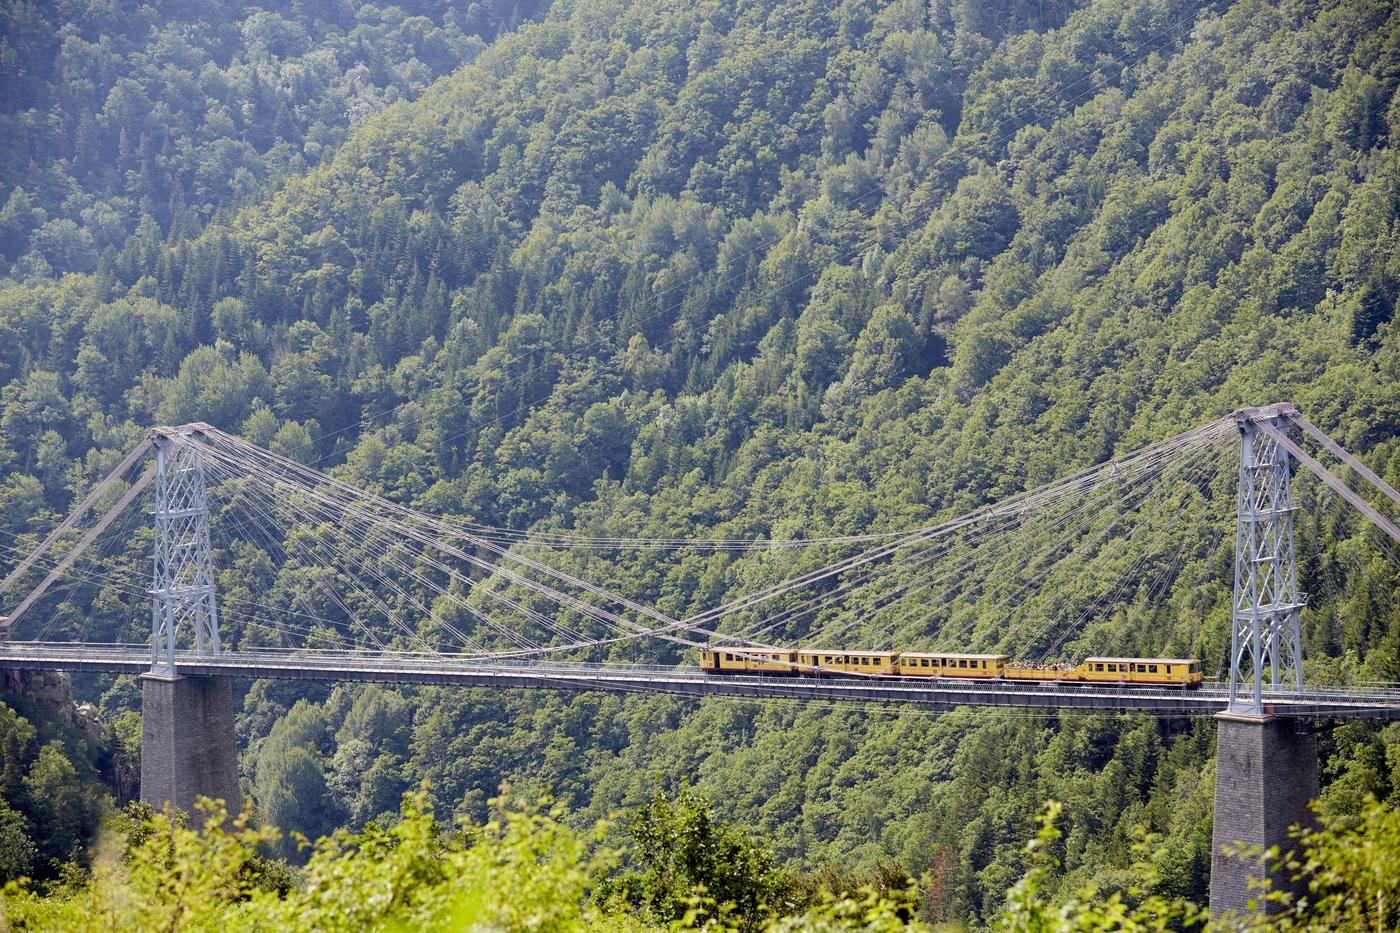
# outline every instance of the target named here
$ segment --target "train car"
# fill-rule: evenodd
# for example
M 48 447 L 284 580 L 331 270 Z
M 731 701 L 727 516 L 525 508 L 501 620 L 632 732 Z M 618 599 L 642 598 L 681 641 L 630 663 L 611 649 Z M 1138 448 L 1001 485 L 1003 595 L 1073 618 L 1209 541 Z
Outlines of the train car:
M 733 673 L 785 674 L 791 675 L 797 673 L 796 663 L 798 652 L 786 649 L 741 647 L 737 646 L 718 646 L 712 649 L 706 648 L 701 650 L 701 668 L 708 672 Z
M 1192 659 L 1091 657 L 1079 664 L 1035 664 L 1012 661 L 1006 654 L 934 653 L 824 649 L 799 650 L 744 646 L 717 646 L 700 650 L 701 668 L 708 673 L 756 674 L 774 676 L 889 676 L 982 679 L 1179 687 L 1184 689 L 1199 687 L 1204 680 L 1200 660 Z
M 891 675 L 895 673 L 899 656 L 898 652 L 880 651 L 817 650 L 797 651 L 797 663 L 802 673 L 819 674 Z
M 1070 680 L 1080 680 L 1081 665 L 1068 664 L 1020 663 L 1012 662 L 1004 669 L 1003 676 L 1009 680 L 1049 681 Z
M 1123 658 L 1091 657 L 1078 667 L 1075 679 L 1090 682 L 1197 687 L 1204 681 L 1200 661 L 1195 659 L 1139 658 Z
M 1002 675 L 1010 658 L 1005 654 L 926 653 L 900 652 L 896 666 L 896 674 L 908 677 L 926 677 L 996 678 Z

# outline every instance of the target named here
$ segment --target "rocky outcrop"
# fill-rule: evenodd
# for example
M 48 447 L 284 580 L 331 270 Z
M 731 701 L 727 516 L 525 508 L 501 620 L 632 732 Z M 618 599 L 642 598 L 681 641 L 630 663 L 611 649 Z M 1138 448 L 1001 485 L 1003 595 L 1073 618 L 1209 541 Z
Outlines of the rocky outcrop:
M 103 745 L 103 725 L 95 707 L 87 703 L 75 703 L 72 697 L 70 681 L 66 673 L 53 671 L 0 670 L 0 698 L 11 697 L 19 699 L 22 705 L 35 707 L 46 718 L 61 726 L 77 732 L 94 752 Z

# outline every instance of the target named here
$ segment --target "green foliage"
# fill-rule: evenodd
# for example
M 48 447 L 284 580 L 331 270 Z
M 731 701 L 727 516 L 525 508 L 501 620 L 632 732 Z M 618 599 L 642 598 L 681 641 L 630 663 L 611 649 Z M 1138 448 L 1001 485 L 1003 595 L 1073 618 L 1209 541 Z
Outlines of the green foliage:
M 147 809 L 129 808 L 115 824 L 121 835 L 115 856 L 99 862 L 90 875 L 72 872 L 44 898 L 13 882 L 0 893 L 0 916 L 12 929 L 288 930 L 709 930 L 924 932 L 931 927 L 910 917 L 907 892 L 881 890 L 877 883 L 848 893 L 825 890 L 805 904 L 768 902 L 761 911 L 746 912 L 716 900 L 717 891 L 770 886 L 774 877 L 766 866 L 746 880 L 711 855 L 741 850 L 741 865 L 771 861 L 762 844 L 728 826 L 713 828 L 710 806 L 692 794 L 657 798 L 628 817 L 628 845 L 611 851 L 606 823 L 585 834 L 569 828 L 559 812 L 496 799 L 490 821 L 444 830 L 421 792 L 405 795 L 399 815 L 386 827 L 372 824 L 360 835 L 341 830 L 316 842 L 305 868 L 296 873 L 258 853 L 279 834 L 273 828 L 252 829 L 246 813 L 232 819 L 220 806 L 204 801 L 201 828 Z M 1297 900 L 1261 886 L 1260 897 L 1277 902 L 1276 912 L 1211 918 L 1193 902 L 1156 891 L 1161 879 L 1149 859 L 1135 863 L 1131 879 L 1109 890 L 1090 884 L 1053 895 L 1051 881 L 1061 870 L 1061 804 L 1051 803 L 1040 813 L 1040 829 L 1025 848 L 1027 868 L 1011 886 L 991 928 L 1024 933 L 1201 930 L 1365 931 L 1392 929 L 1397 919 L 1395 859 L 1400 858 L 1400 812 L 1371 800 L 1360 824 L 1329 819 L 1295 835 L 1299 854 L 1283 863 L 1305 881 L 1309 896 Z M 680 857 L 655 848 L 668 843 L 677 846 Z M 1151 855 L 1146 842 L 1136 852 Z
M 254 774 L 253 791 L 262 815 L 269 823 L 312 838 L 328 835 L 341 822 L 342 816 L 327 787 L 323 750 L 329 743 L 328 725 L 323 710 L 303 701 L 280 720 L 261 745 Z M 294 846 L 284 844 L 283 852 L 290 855 L 296 851 Z
M 154 226 L 176 238 L 190 235 L 214 214 L 241 205 L 285 176 L 321 162 L 353 128 L 395 101 L 414 97 L 434 79 L 478 55 L 495 33 L 541 13 L 544 3 L 491 0 L 462 9 L 443 2 L 285 4 L 274 10 L 248 3 L 172 7 L 125 0 L 108 4 L 23 5 L 0 10 L 0 31 L 7 37 L 0 75 L 8 92 L 0 113 L 0 193 L 0 263 L 20 276 L 77 271 L 110 275 L 131 235 L 144 237 Z M 208 321 L 195 325 L 200 339 L 208 338 Z
M 1093 0 L 1077 3 L 768 0 L 745 4 L 563 2 L 483 49 L 468 40 L 541 13 L 537 4 L 191 8 L 14 4 L 3 15 L 0 248 L 11 272 L 0 284 L 0 534 L 22 552 L 157 419 L 206 419 L 379 493 L 463 521 L 608 537 L 814 537 L 908 528 L 1020 491 L 1237 407 L 1287 397 L 1394 484 L 1400 481 L 1400 334 L 1396 322 L 1400 12 L 1379 0 L 1292 3 Z M 1201 900 L 1209 861 L 1210 730 L 1131 717 L 1026 719 L 964 710 L 937 717 L 623 697 L 261 685 L 250 688 L 239 723 L 259 812 L 295 832 L 381 823 L 403 791 L 428 778 L 437 810 L 485 821 L 501 779 L 552 793 L 589 821 L 688 780 L 797 869 L 869 873 L 893 856 L 919 883 L 928 920 L 992 918 L 1026 865 L 1021 843 L 1045 798 L 1066 803 L 1053 891 L 1113 890 L 1145 860 L 1163 896 Z M 794 643 L 827 622 L 870 644 L 1004 648 L 1070 657 L 1099 652 L 1194 654 L 1219 673 L 1227 650 L 1230 546 L 1215 518 L 1231 507 L 1228 477 L 1205 489 L 1169 489 L 1159 514 L 1131 516 L 1133 538 L 1094 551 L 1007 618 L 1018 575 L 1004 572 L 910 612 L 870 598 L 785 622 L 772 637 Z M 310 531 L 275 542 L 217 532 L 247 518 L 232 493 L 215 519 L 225 637 L 231 647 L 281 643 L 280 621 L 309 624 L 311 644 L 370 646 L 359 623 L 390 611 L 430 638 L 450 625 L 486 645 L 503 642 L 463 604 L 424 605 L 420 591 L 347 593 L 311 558 Z M 1300 482 L 1299 543 L 1311 598 L 1303 617 L 1310 678 L 1320 682 L 1400 679 L 1399 571 L 1356 520 Z M 573 552 L 548 555 L 558 566 L 682 618 L 842 554 L 817 547 L 778 553 Z M 1323 736 L 1326 812 L 1356 817 L 1368 793 L 1391 802 L 1400 792 L 1400 730 L 1356 724 Z M 132 642 L 145 636 L 139 596 L 90 574 L 50 593 L 31 615 L 58 636 Z M 137 525 L 105 559 L 114 579 L 148 573 L 149 531 Z M 610 648 L 616 660 L 681 661 L 666 644 Z M 46 739 L 34 738 L 12 780 L 18 789 Z M 1112 586 L 1132 569 L 1162 586 Z M 1162 851 L 1133 852 L 1137 837 L 1162 839 Z M 501 610 L 478 588 L 473 608 Z
M 1026 848 L 1032 864 L 1010 891 L 1005 908 L 996 919 L 997 928 L 1025 933 L 1069 933 L 1073 931 L 1164 931 L 1168 930 L 1237 931 L 1345 931 L 1351 933 L 1394 929 L 1400 918 L 1400 883 L 1396 873 L 1400 851 L 1400 811 L 1370 798 L 1357 818 L 1322 817 L 1318 825 L 1294 829 L 1294 852 L 1281 857 L 1276 849 L 1267 858 L 1283 875 L 1302 884 L 1302 896 L 1281 889 L 1268 880 L 1256 879 L 1257 893 L 1248 912 L 1212 917 L 1191 901 L 1168 896 L 1154 890 L 1161 879 L 1148 861 L 1137 864 L 1135 881 L 1124 889 L 1107 892 L 1090 886 L 1058 898 L 1047 897 L 1047 882 L 1061 866 L 1053 851 L 1062 838 L 1056 823 L 1062 812 L 1061 804 L 1051 802 L 1041 816 L 1041 828 Z M 1239 854 L 1253 857 L 1265 854 L 1255 851 Z
M 1400 809 L 1369 798 L 1354 817 L 1322 816 L 1319 825 L 1305 827 L 1295 834 L 1295 851 L 1280 860 L 1278 851 L 1271 854 L 1281 871 L 1304 882 L 1305 892 L 1301 897 L 1264 883 L 1258 890 L 1258 903 L 1283 908 L 1282 915 L 1270 920 L 1267 928 L 1283 931 L 1341 931 L 1358 933 L 1395 929 L 1400 923 Z
M 718 819 L 711 802 L 687 789 L 672 799 L 659 792 L 650 803 L 632 812 L 626 821 L 628 869 L 608 878 L 603 888 L 606 898 L 624 907 L 634 908 L 663 924 L 684 921 L 692 925 L 717 923 L 743 930 L 757 929 L 773 916 L 790 912 L 792 880 L 774 865 L 771 854 L 738 825 Z
M 343 831 L 318 840 L 305 867 L 292 879 L 257 853 L 279 835 L 272 827 L 252 828 L 246 813 L 232 819 L 220 806 L 208 805 L 202 826 L 194 829 L 167 814 L 133 812 L 126 818 L 121 857 L 97 864 L 92 874 L 45 898 L 11 885 L 2 896 L 3 916 L 12 929 L 271 930 L 285 931 L 442 930 L 574 931 L 643 929 L 627 916 L 605 915 L 587 901 L 589 880 L 601 867 L 587 837 L 576 834 L 548 812 L 501 802 L 495 819 L 444 834 L 421 794 L 405 796 L 401 813 L 389 828 L 372 825 L 356 836 Z
M 996 928 L 1021 933 L 1082 933 L 1114 931 L 1153 933 L 1201 928 L 1207 919 L 1205 911 L 1189 902 L 1170 899 L 1143 889 L 1150 885 L 1153 875 L 1150 866 L 1142 864 L 1135 866 L 1146 882 L 1130 886 L 1124 891 L 1103 892 L 1092 886 L 1087 886 L 1071 894 L 1060 904 L 1053 904 L 1044 899 L 1044 887 L 1061 864 L 1052 852 L 1061 835 L 1054 824 L 1062 811 L 1061 804 L 1051 802 L 1041 817 L 1040 830 L 1027 846 L 1031 862 L 1026 874 L 1010 888 L 1004 910 L 997 919 Z
M 32 721 L 4 702 L 0 702 L 0 883 L 24 877 L 52 877 L 61 863 L 86 864 L 89 848 L 111 806 L 89 752 L 73 734 L 48 719 Z

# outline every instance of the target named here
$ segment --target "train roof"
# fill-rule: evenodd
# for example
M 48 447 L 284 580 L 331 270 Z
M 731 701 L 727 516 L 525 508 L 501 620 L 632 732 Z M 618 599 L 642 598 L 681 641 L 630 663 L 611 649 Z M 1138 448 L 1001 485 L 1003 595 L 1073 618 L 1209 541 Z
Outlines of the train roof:
M 844 648 L 813 648 L 811 649 L 801 649 L 802 653 L 813 654 L 852 654 L 865 656 L 896 657 L 900 652 L 885 650 L 867 650 Z
M 1085 659 L 1086 663 L 1091 662 L 1099 662 L 1120 663 L 1124 662 L 1147 663 L 1180 664 L 1200 663 L 1199 659 L 1124 657 L 1089 657 Z

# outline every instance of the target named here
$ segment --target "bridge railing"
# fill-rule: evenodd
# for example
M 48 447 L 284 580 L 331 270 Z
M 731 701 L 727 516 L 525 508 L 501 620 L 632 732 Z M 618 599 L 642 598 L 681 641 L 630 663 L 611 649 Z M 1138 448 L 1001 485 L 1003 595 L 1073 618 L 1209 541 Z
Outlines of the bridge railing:
M 713 677 L 692 664 L 664 665 L 607 662 L 569 662 L 521 658 L 484 660 L 464 656 L 406 651 L 335 651 L 254 647 L 213 656 L 177 651 L 176 662 L 204 667 L 251 666 L 267 669 L 321 671 L 346 670 L 407 671 L 505 671 L 584 679 L 592 673 L 617 681 L 663 678 L 670 680 L 700 680 Z M 1205 700 L 1227 696 L 1226 686 L 1215 681 L 1190 692 L 1179 688 L 1121 687 L 1110 684 L 1055 681 L 1019 681 L 960 678 L 897 677 L 884 675 L 863 678 L 892 688 L 938 692 L 964 692 L 988 687 L 999 695 L 1079 696 L 1123 694 L 1147 698 L 1184 698 L 1188 695 Z M 0 659 L 29 659 L 59 667 L 63 661 L 86 662 L 85 666 L 97 666 L 104 662 L 137 667 L 149 660 L 149 645 L 137 643 L 77 644 L 62 642 L 11 642 L 0 648 Z M 1310 686 L 1303 695 L 1284 690 L 1269 698 L 1274 702 L 1383 702 L 1400 705 L 1400 685 L 1373 682 L 1343 686 Z M 725 682 L 754 686 L 775 683 L 773 676 L 720 675 Z M 858 675 L 842 679 L 848 682 L 858 679 Z

